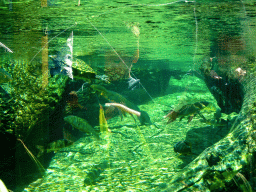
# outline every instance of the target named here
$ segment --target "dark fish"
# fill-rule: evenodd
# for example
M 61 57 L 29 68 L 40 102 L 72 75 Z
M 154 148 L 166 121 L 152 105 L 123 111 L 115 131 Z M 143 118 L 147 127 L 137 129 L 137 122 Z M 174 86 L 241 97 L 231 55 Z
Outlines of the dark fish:
M 67 96 L 66 101 L 69 109 L 72 110 L 76 108 L 84 109 L 84 108 L 83 106 L 79 104 L 78 97 L 77 93 L 75 91 L 71 91 Z
M 181 141 L 177 142 L 174 146 L 174 151 L 178 153 L 185 154 L 190 154 L 191 152 L 191 144 L 186 141 Z
M 147 112 L 145 111 L 140 111 L 141 114 L 139 118 L 141 125 L 151 125 L 154 123 L 152 123 L 150 118 Z
M 121 103 L 129 108 L 134 109 L 132 110 L 140 111 L 140 110 L 137 105 L 134 104 L 128 100 L 123 96 L 120 94 L 113 91 L 110 91 L 108 90 L 104 87 L 96 84 L 92 84 L 90 87 L 94 90 L 98 92 L 101 95 L 107 99 L 111 102 L 116 103 Z

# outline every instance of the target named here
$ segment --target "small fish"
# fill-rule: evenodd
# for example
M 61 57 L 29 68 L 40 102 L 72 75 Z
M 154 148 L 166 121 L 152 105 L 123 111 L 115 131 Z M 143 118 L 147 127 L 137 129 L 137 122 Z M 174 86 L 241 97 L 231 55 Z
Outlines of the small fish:
M 95 129 L 89 124 L 86 120 L 76 116 L 71 115 L 66 117 L 65 116 L 64 121 L 65 121 L 70 124 L 75 128 L 81 131 L 86 133 L 90 133 L 96 137 L 97 138 L 99 138 L 99 136 Z
M 188 124 L 193 118 L 193 117 L 197 115 L 198 114 L 205 119 L 200 113 L 200 111 L 209 105 L 211 103 L 204 101 L 200 102 L 197 102 L 195 103 L 182 106 L 179 110 L 175 111 L 176 110 L 172 110 L 163 118 L 169 118 L 167 124 L 172 122 L 176 120 L 179 116 L 180 117 L 180 121 L 186 116 L 188 116 Z
M 0 84 L 5 83 L 6 83 L 12 80 L 12 78 L 9 73 L 4 70 L 5 69 L 0 68 Z
M 65 139 L 60 139 L 62 140 L 57 140 L 48 144 L 47 145 L 46 147 L 39 145 L 35 146 L 38 148 L 39 152 L 37 156 L 38 157 L 42 156 L 45 152 L 48 153 L 53 152 L 55 153 L 61 149 L 69 146 L 73 144 L 74 143 Z
M 134 79 L 133 77 L 129 77 L 128 80 L 128 89 L 133 90 L 139 85 L 140 81 L 140 79 Z

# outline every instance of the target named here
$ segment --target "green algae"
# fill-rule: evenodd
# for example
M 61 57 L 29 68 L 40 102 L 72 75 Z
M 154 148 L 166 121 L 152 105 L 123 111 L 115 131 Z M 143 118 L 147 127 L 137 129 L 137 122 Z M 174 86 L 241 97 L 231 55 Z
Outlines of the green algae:
M 7 110 L 12 112 L 3 114 L 3 118 L 11 120 L 7 122 L 12 130 L 16 129 L 15 133 L 17 137 L 27 137 L 32 128 L 40 121 L 44 121 L 44 119 L 40 119 L 39 116 L 50 110 L 53 110 L 56 103 L 60 101 L 65 85 L 67 78 L 63 76 L 56 76 L 52 78 L 47 79 L 47 85 L 45 88 L 45 78 L 40 74 L 39 70 L 35 70 L 35 63 L 32 64 L 28 62 L 24 61 L 7 61 L 3 66 L 8 72 L 12 77 L 12 81 L 10 81 L 8 85 L 2 86 L 5 90 L 8 95 L 8 98 L 1 98 L 1 106 Z

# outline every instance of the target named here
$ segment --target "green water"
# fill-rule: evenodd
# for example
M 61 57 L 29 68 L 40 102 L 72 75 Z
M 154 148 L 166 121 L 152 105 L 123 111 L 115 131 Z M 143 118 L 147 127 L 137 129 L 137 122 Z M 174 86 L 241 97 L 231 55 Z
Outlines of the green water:
M 234 70 L 240 67 L 248 72 L 250 62 L 255 62 L 256 46 L 255 13 L 255 1 L 145 1 L 107 1 L 101 0 L 84 1 L 52 0 L 30 1 L 12 1 L 2 0 L 0 4 L 0 42 L 13 51 L 13 53 L 8 52 L 4 47 L 0 47 L 1 67 L 12 77 L 12 81 L 1 84 L 0 123 L 1 132 L 7 143 L 18 142 L 4 151 L 3 166 L 4 170 L 0 177 L 11 190 L 22 191 L 60 191 L 160 191 L 165 189 L 174 176 L 190 163 L 207 148 L 226 136 L 237 113 L 222 113 L 222 119 L 227 122 L 231 122 L 224 127 L 213 123 L 205 123 L 199 114 L 188 123 L 187 117 L 168 124 L 164 117 L 171 109 L 204 100 L 210 102 L 216 107 L 202 112 L 206 119 L 212 122 L 216 120 L 214 115 L 219 108 L 216 100 L 206 86 L 199 68 L 210 65 L 215 70 L 213 63 L 218 60 L 218 71 L 235 74 Z M 93 81 L 100 84 L 108 89 L 117 92 L 137 104 L 140 110 L 147 112 L 153 124 L 140 126 L 138 119 L 134 120 L 130 115 L 124 116 L 122 120 L 117 116 L 107 119 L 109 133 L 101 134 L 99 141 L 87 133 L 82 133 L 62 120 L 66 115 L 75 115 L 85 119 L 99 132 L 99 102 L 103 105 L 108 102 L 103 96 L 92 91 L 89 86 Z M 65 46 L 67 39 L 73 30 L 73 59 L 80 59 L 87 63 L 99 76 L 106 75 L 110 77 L 110 82 L 98 80 L 70 80 L 65 75 L 47 76 L 47 83 L 42 75 L 43 65 L 46 57 L 41 54 L 55 55 Z M 56 140 L 66 138 L 72 140 L 74 144 L 55 153 L 46 154 L 38 159 L 46 169 L 43 179 L 34 160 L 30 160 L 29 153 L 17 139 L 22 139 L 34 155 L 38 154 L 37 145 L 45 145 Z M 131 65 L 132 76 L 140 79 L 141 84 L 139 89 L 130 90 L 121 83 L 127 80 L 128 69 Z M 183 139 L 192 144 L 192 154 L 174 153 L 174 145 Z M 77 91 L 80 106 L 69 105 L 66 98 L 70 91 Z M 6 156 L 8 150 L 14 151 L 12 157 Z M 7 167 L 8 157 L 11 162 Z M 66 133 L 67 128 L 71 133 Z M 9 174 L 13 179 L 8 178 Z

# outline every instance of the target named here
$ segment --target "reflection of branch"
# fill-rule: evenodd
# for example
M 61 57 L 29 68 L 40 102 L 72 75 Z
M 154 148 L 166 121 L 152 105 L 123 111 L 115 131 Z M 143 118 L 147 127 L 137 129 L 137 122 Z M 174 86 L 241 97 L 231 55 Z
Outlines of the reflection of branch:
M 0 42 L 0 46 L 4 48 L 9 52 L 13 53 L 13 51 L 7 47 L 7 46 Z

